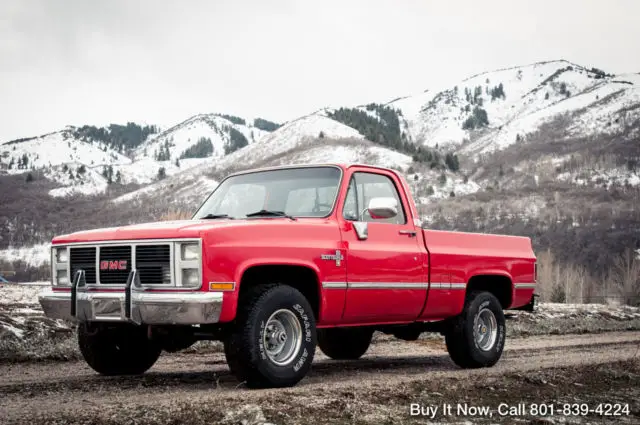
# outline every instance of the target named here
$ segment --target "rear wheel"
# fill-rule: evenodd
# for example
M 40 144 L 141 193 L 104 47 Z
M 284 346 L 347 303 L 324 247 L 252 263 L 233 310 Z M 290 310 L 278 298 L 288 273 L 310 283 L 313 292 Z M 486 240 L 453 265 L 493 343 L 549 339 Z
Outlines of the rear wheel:
M 457 365 L 463 368 L 476 368 L 493 366 L 500 359 L 504 347 L 506 331 L 504 314 L 500 303 L 494 295 L 488 292 L 471 292 L 467 297 L 463 311 L 459 316 L 454 319 L 445 335 L 446 345 L 451 358 Z
M 354 360 L 358 359 L 365 354 L 369 347 L 372 339 L 373 331 L 369 329 L 355 328 L 329 328 L 318 330 L 318 345 L 324 354 L 335 360 Z
M 282 387 L 293 386 L 303 378 L 310 368 L 315 353 L 316 341 L 315 319 L 310 305 L 307 300 L 298 290 L 286 285 L 266 285 L 253 288 L 241 298 L 236 323 L 225 343 L 225 355 L 231 371 L 240 381 L 246 382 L 248 387 Z
M 90 367 L 102 375 L 134 375 L 143 373 L 153 366 L 159 357 L 162 348 L 158 343 L 147 338 L 146 328 L 131 325 L 111 326 L 91 325 L 83 322 L 78 328 L 78 341 L 81 354 Z

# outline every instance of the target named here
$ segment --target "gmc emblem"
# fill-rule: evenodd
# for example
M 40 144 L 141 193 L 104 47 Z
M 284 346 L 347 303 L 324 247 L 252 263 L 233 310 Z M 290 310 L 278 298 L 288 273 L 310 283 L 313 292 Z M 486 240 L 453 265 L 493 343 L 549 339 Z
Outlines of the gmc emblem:
M 105 260 L 100 262 L 100 270 L 126 270 L 127 268 L 127 260 L 119 260 L 109 261 Z

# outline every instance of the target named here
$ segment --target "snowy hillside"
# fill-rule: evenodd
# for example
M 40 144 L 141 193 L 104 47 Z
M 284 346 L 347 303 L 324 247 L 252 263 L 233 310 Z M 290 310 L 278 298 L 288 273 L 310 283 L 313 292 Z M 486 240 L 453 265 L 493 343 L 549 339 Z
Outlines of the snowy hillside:
M 356 130 L 331 119 L 319 112 L 297 119 L 286 124 L 274 132 L 261 139 L 259 142 L 231 154 L 224 158 L 218 163 L 218 167 L 225 168 L 235 165 L 246 167 L 256 165 L 274 156 L 283 154 L 307 144 L 321 135 L 325 138 L 329 139 L 350 138 L 363 139 L 362 135 Z
M 7 142 L 0 145 L 0 151 L 3 155 L 3 162 L 9 164 L 8 173 L 21 173 L 25 171 L 66 164 L 84 164 L 88 167 L 103 165 L 130 164 L 132 160 L 101 143 L 92 143 L 79 140 L 75 138 L 71 127 L 64 130 L 36 137 Z
M 201 164 L 210 164 L 217 158 L 268 135 L 270 131 L 256 127 L 257 122 L 262 128 L 277 127 L 274 123 L 261 119 L 249 121 L 233 116 L 213 114 L 198 115 L 156 134 L 152 134 L 132 151 L 120 145 L 118 149 L 101 139 L 109 136 L 110 128 L 85 126 L 80 128 L 70 126 L 63 130 L 37 137 L 6 142 L 0 145 L 0 163 L 8 174 L 15 174 L 42 171 L 46 178 L 61 186 L 48 192 L 52 197 L 63 197 L 76 194 L 89 195 L 104 193 L 110 184 L 148 184 L 163 177 L 172 175 Z
M 195 208 L 217 184 L 216 179 L 207 176 L 214 175 L 223 176 L 238 169 L 261 167 L 282 164 L 300 164 L 316 162 L 365 162 L 375 165 L 388 166 L 404 170 L 413 162 L 409 156 L 366 142 L 357 131 L 328 118 L 320 112 L 290 122 L 252 144 L 245 147 L 218 160 L 185 170 L 166 179 L 114 199 L 116 203 L 157 199 L 170 199 L 173 204 L 187 204 Z M 319 138 L 321 132 L 323 137 Z
M 223 157 L 229 150 L 233 149 L 234 137 L 241 143 L 250 144 L 270 133 L 254 126 L 250 122 L 238 117 L 227 118 L 214 114 L 201 114 L 190 118 L 183 122 L 155 136 L 151 137 L 136 150 L 135 158 L 154 158 L 167 143 L 169 147 L 169 159 L 181 158 L 189 148 L 193 147 L 200 139 L 209 139 L 212 146 L 212 152 L 208 156 L 215 158 Z
M 406 121 L 412 140 L 428 146 L 461 146 L 460 153 L 472 154 L 490 152 L 504 148 L 521 140 L 561 114 L 570 113 L 575 115 L 567 129 L 570 135 L 587 135 L 605 131 L 615 131 L 618 127 L 610 122 L 622 119 L 637 119 L 640 114 L 640 108 L 631 108 L 640 101 L 640 83 L 638 74 L 613 76 L 596 69 L 590 69 L 565 61 L 551 61 L 483 73 L 466 79 L 454 86 L 437 92 L 431 91 L 393 101 L 389 105 L 401 110 Z

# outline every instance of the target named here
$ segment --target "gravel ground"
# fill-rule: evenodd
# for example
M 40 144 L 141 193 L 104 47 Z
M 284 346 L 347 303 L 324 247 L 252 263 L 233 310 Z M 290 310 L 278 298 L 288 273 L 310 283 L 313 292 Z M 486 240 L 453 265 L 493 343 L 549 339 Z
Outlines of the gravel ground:
M 427 417 L 411 415 L 411 404 L 427 407 L 451 403 L 490 407 L 494 415 L 491 419 L 454 414 L 450 416 L 436 415 L 436 422 L 515 423 L 515 417 L 498 417 L 497 410 L 499 403 L 516 406 L 520 403 L 554 403 L 558 408 L 566 403 L 588 403 L 594 410 L 598 403 L 624 403 L 630 411 L 620 416 L 603 418 L 614 423 L 640 423 L 640 359 L 640 332 L 619 332 L 592 335 L 554 336 L 509 339 L 503 358 L 492 368 L 460 371 L 448 358 L 440 341 L 377 342 L 361 360 L 350 362 L 332 361 L 318 353 L 310 374 L 294 388 L 275 390 L 248 390 L 231 376 L 220 353 L 164 355 L 148 373 L 139 377 L 100 377 L 80 361 L 1 364 L 0 413 L 4 423 L 63 423 L 67 424 L 156 423 L 254 423 L 300 424 L 311 423 L 430 423 Z M 585 417 L 556 415 L 551 420 L 559 422 L 570 420 L 577 423 L 601 423 L 600 415 L 593 413 Z M 528 415 L 526 423 L 536 418 Z

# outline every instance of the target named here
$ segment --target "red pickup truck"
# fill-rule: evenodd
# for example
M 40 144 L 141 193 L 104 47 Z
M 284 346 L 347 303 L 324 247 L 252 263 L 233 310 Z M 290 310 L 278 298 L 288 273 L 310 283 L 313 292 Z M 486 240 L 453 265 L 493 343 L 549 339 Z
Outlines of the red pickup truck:
M 366 353 L 375 330 L 406 340 L 416 340 L 422 332 L 439 332 L 445 336 L 447 349 L 453 361 L 462 368 L 489 367 L 499 361 L 505 342 L 505 321 L 503 310 L 532 306 L 536 279 L 536 261 L 529 238 L 428 230 L 422 228 L 406 180 L 394 170 L 362 165 L 327 165 L 280 166 L 241 172 L 224 179 L 189 220 L 161 222 L 79 232 L 52 239 L 52 289 L 39 296 L 46 316 L 77 321 L 79 346 L 87 363 L 101 375 L 142 374 L 154 364 L 162 350 L 171 352 L 189 347 L 198 340 L 221 340 L 231 372 L 250 387 L 281 387 L 295 385 L 310 369 L 317 345 L 330 359 L 357 359 Z

